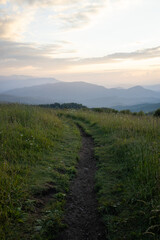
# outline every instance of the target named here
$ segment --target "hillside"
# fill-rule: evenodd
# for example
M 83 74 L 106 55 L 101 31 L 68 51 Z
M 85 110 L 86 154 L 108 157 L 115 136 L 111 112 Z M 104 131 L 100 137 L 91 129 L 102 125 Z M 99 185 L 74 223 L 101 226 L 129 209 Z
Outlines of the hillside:
M 156 110 L 159 108 L 160 108 L 160 103 L 150 104 L 152 103 L 144 103 L 146 104 L 142 104 L 127 106 L 115 106 L 114 109 L 119 110 L 124 110 L 128 109 L 132 112 L 137 112 L 142 111 L 146 113 L 155 111 Z
M 103 111 L 97 112 L 88 109 L 80 110 L 60 110 L 46 109 L 34 106 L 27 106 L 15 104 L 0 104 L 0 179 L 1 186 L 0 197 L 0 240 L 38 239 L 45 240 L 76 240 L 88 239 L 104 240 L 109 238 L 114 240 L 133 239 L 149 240 L 146 235 L 156 236 L 152 239 L 160 240 L 159 234 L 160 228 L 159 210 L 160 202 L 159 178 L 160 174 L 159 153 L 160 119 L 152 116 L 137 116 L 117 114 L 113 112 L 108 113 Z

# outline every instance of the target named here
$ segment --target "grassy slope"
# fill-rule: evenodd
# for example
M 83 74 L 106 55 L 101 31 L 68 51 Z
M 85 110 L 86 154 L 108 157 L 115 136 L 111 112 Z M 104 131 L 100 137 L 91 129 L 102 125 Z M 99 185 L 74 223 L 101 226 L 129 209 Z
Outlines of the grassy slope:
M 63 210 L 65 202 L 65 196 L 69 187 L 69 181 L 75 173 L 75 167 L 78 155 L 80 144 L 80 136 L 76 127 L 69 121 L 64 121 L 57 117 L 53 110 L 47 110 L 31 107 L 15 105 L 0 105 L 0 191 L 0 233 L 1 239 L 49 239 L 54 237 L 61 227 L 63 227 L 61 220 L 63 216 Z M 51 192 L 55 193 L 51 203 L 46 198 L 39 210 L 38 210 L 42 197 L 43 201 L 45 196 Z
M 95 152 L 97 157 L 98 165 L 98 171 L 96 177 L 96 187 L 98 194 L 99 208 L 103 216 L 104 221 L 108 230 L 108 238 L 114 240 L 128 239 L 139 240 L 160 239 L 159 235 L 160 229 L 160 193 L 159 189 L 160 169 L 159 163 L 160 155 L 160 121 L 157 119 L 149 117 L 136 117 L 132 116 L 89 112 L 86 111 L 82 112 L 69 113 L 69 116 L 73 118 L 77 121 L 94 137 L 96 144 Z
M 57 117 L 57 112 L 52 110 L 16 105 L 0 105 L 0 163 L 0 239 L 17 239 L 53 239 L 57 232 L 64 227 L 62 223 L 63 213 L 65 201 L 65 197 L 69 187 L 69 181 L 74 175 L 76 170 L 75 167 L 78 155 L 80 144 L 80 137 L 79 132 L 72 121 Z M 88 132 L 94 137 L 96 145 L 95 152 L 97 157 L 98 169 L 96 177 L 96 187 L 98 195 L 99 207 L 108 231 L 108 238 L 114 240 L 128 239 L 141 240 L 160 239 L 159 235 L 160 229 L 160 209 L 159 186 L 160 168 L 159 164 L 160 152 L 160 124 L 159 120 L 151 117 L 141 117 L 101 113 L 95 113 L 88 111 L 69 112 L 69 116 L 79 121 Z M 52 199 L 49 193 L 53 193 Z

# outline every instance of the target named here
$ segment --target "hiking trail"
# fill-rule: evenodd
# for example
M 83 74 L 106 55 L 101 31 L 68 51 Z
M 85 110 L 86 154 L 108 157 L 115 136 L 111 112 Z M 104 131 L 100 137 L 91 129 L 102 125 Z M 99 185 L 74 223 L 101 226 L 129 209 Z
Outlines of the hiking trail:
M 94 143 L 92 137 L 87 135 L 81 127 L 79 127 L 81 133 L 82 141 L 82 148 L 81 146 L 79 161 L 77 167 L 77 174 L 71 183 L 70 190 L 67 198 L 66 205 L 66 211 L 64 219 L 64 223 L 68 226 L 59 236 L 56 240 L 105 240 L 105 229 L 100 217 L 97 209 L 98 205 L 97 203 L 95 190 L 94 188 L 95 182 L 96 164 L 96 160 L 94 156 Z

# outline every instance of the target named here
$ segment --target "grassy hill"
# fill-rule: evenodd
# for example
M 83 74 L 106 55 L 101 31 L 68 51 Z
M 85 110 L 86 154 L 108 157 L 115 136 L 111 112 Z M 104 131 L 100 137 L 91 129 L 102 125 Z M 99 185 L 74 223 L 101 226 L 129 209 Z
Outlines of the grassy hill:
M 159 160 L 160 158 L 160 119 L 149 116 L 136 116 L 120 114 L 100 112 L 94 112 L 88 109 L 82 110 L 58 110 L 27 106 L 2 104 L 0 108 L 0 185 L 1 189 L 0 194 L 0 235 L 2 240 L 21 239 L 36 239 L 43 240 L 56 239 L 57 234 L 65 227 L 63 224 L 63 218 L 66 199 L 70 185 L 76 173 L 76 166 L 79 155 L 79 151 L 81 144 L 81 140 L 79 130 L 76 125 L 77 122 L 89 134 L 93 137 L 95 144 L 95 153 L 97 161 L 97 168 L 95 188 L 97 195 L 99 212 L 100 212 L 107 230 L 107 238 L 114 240 L 120 240 L 124 239 L 135 240 L 156 240 L 160 239 L 160 220 L 159 216 L 160 208 L 160 192 L 159 188 L 160 170 Z

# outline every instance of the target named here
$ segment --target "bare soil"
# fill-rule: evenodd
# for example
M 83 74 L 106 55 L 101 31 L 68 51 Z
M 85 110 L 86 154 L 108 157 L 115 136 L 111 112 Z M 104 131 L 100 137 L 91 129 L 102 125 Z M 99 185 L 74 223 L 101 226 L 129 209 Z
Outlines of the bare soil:
M 94 187 L 95 183 L 96 161 L 94 155 L 94 144 L 93 139 L 89 136 L 80 128 L 82 139 L 82 147 L 80 153 L 80 157 L 79 162 L 77 168 L 77 174 L 75 178 L 71 184 L 70 191 L 67 198 L 66 208 L 66 212 L 64 222 L 68 227 L 58 236 L 57 240 L 106 240 L 105 233 L 105 229 L 100 217 L 97 209 L 98 207 L 95 190 Z

